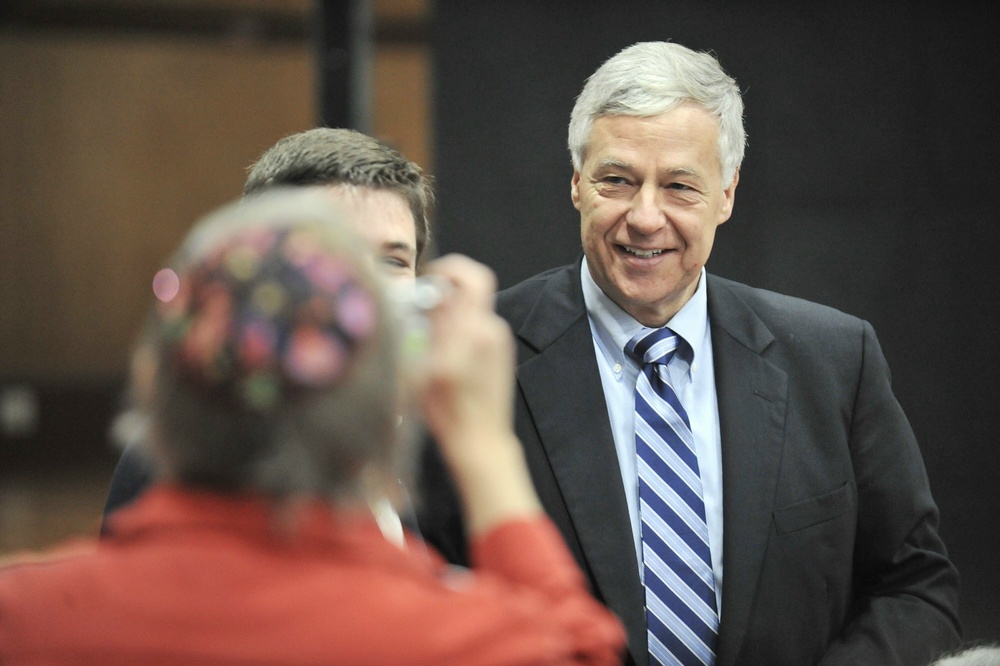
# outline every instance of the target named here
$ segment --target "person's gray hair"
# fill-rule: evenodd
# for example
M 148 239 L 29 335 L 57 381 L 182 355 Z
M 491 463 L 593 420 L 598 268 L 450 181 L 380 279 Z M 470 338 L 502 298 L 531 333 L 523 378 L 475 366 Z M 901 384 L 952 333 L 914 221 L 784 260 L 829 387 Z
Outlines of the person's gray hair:
M 736 81 L 723 70 L 715 57 L 669 42 L 640 42 L 624 49 L 609 59 L 589 77 L 572 110 L 568 136 L 568 145 L 574 169 L 581 171 L 593 123 L 597 118 L 607 115 L 622 115 L 646 117 L 662 114 L 684 103 L 694 104 L 710 112 L 719 122 L 718 154 L 721 166 L 723 187 L 728 186 L 743 161 L 746 141 L 743 119 L 743 102 Z
M 178 369 L 176 350 L 171 349 L 169 324 L 154 310 L 135 352 L 140 366 L 144 359 L 155 369 L 149 386 L 132 387 L 150 424 L 148 435 L 139 440 L 161 475 L 180 483 L 221 491 L 250 492 L 278 500 L 306 496 L 360 499 L 364 494 L 361 472 L 375 470 L 389 480 L 408 473 L 414 466 L 398 425 L 399 348 L 396 324 L 382 291 L 381 280 L 364 258 L 370 250 L 321 195 L 307 189 L 268 192 L 217 210 L 194 227 L 169 266 L 181 279 L 217 248 L 249 230 L 266 229 L 315 232 L 337 260 L 347 261 L 354 281 L 371 297 L 375 308 L 374 329 L 347 356 L 342 377 L 332 384 L 294 383 L 264 411 L 231 396 L 228 388 L 208 390 Z M 234 291 L 234 309 L 252 296 L 250 292 Z M 287 335 L 278 322 L 277 336 Z

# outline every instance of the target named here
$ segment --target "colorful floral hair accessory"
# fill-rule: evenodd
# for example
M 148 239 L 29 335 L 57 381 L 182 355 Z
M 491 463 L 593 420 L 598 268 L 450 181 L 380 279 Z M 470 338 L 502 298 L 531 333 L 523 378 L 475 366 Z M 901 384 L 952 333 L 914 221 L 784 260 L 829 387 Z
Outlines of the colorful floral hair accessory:
M 376 300 L 370 289 L 359 280 L 354 263 L 346 255 L 332 251 L 318 228 L 295 226 L 245 229 L 225 241 L 179 276 L 171 268 L 158 272 L 153 284 L 163 336 L 164 358 L 179 375 L 217 395 L 236 399 L 240 404 L 256 411 L 267 411 L 283 399 L 303 390 L 333 388 L 345 374 L 357 350 L 374 333 L 377 315 Z

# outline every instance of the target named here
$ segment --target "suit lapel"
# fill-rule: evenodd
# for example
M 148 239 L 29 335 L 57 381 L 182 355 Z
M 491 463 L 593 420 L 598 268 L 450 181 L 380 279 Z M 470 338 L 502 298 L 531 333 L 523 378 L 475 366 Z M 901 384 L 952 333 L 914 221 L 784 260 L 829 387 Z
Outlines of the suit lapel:
M 580 267 L 578 263 L 554 275 L 516 335 L 538 352 L 518 365 L 518 381 L 553 473 L 573 524 L 568 526 L 577 536 L 601 597 L 626 625 L 631 646 L 640 646 L 637 662 L 644 665 L 646 635 L 643 592 L 639 580 L 629 517 L 590 328 L 579 282 Z
M 644 596 L 637 572 L 630 523 L 589 324 L 582 298 L 578 263 L 554 274 L 516 334 L 535 352 L 518 365 L 518 381 L 573 525 L 561 526 L 576 534 L 601 597 L 625 624 L 636 662 L 646 664 Z M 722 439 L 724 523 L 724 586 L 717 661 L 719 666 L 734 665 L 745 635 L 770 530 L 782 445 L 788 376 L 761 356 L 774 339 L 768 329 L 725 280 L 709 276 L 708 298 Z
M 746 632 L 770 531 L 783 441 L 785 412 L 787 400 L 787 375 L 761 356 L 774 339 L 768 329 L 725 280 L 709 276 L 708 303 L 712 336 L 722 443 L 724 530 L 722 614 L 717 652 L 717 665 L 726 666 L 735 663 Z

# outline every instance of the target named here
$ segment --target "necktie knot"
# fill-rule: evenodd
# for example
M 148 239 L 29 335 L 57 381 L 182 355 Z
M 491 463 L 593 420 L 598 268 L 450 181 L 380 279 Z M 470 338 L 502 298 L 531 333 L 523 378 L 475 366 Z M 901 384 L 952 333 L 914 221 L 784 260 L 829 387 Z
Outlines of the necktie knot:
M 671 329 L 664 327 L 657 329 L 643 329 L 627 343 L 625 350 L 628 355 L 642 365 L 653 364 L 667 365 L 679 348 L 681 340 Z

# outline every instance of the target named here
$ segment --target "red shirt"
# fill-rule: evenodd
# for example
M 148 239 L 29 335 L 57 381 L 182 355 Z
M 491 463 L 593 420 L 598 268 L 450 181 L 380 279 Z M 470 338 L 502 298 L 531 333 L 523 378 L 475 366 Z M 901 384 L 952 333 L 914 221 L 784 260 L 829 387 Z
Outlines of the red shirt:
M 111 536 L 51 560 L 0 568 L 0 663 L 6 664 L 455 664 L 615 664 L 624 648 L 624 632 L 616 619 L 588 595 L 580 572 L 548 519 L 505 523 L 471 544 L 475 571 L 455 570 L 410 535 L 405 551 L 386 541 L 368 513 L 339 511 L 317 501 L 304 508 L 293 530 L 285 529 L 262 498 L 228 496 L 157 486 L 114 518 Z

